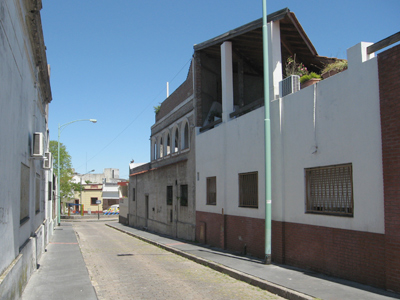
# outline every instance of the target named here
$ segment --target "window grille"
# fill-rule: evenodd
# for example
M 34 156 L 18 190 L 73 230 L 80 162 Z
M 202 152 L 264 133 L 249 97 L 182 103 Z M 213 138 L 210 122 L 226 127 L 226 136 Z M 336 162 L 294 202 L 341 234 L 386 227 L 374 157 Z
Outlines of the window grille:
M 242 207 L 247 207 L 258 208 L 258 172 L 253 172 L 249 173 L 245 173 L 239 174 L 239 206 Z
M 38 174 L 36 174 L 35 187 L 35 212 L 36 214 L 40 212 L 40 198 L 41 194 L 40 192 L 41 184 L 40 175 Z
M 352 169 L 352 164 L 346 164 L 344 165 L 339 165 L 305 169 L 306 181 L 306 213 L 312 213 L 327 214 L 345 216 L 353 216 L 354 209 L 353 192 Z
M 187 206 L 188 204 L 188 185 L 181 185 L 180 188 L 181 192 L 180 199 L 180 205 L 183 206 Z
M 91 197 L 91 205 L 99 205 L 95 202 L 97 202 L 98 198 L 96 197 Z
M 29 217 L 29 200 L 30 178 L 30 168 L 27 166 L 21 163 L 21 167 L 20 188 L 20 224 L 24 223 Z
M 208 177 L 207 180 L 207 205 L 216 205 L 216 177 Z
M 167 186 L 167 205 L 172 205 L 173 199 L 173 187 L 171 186 Z

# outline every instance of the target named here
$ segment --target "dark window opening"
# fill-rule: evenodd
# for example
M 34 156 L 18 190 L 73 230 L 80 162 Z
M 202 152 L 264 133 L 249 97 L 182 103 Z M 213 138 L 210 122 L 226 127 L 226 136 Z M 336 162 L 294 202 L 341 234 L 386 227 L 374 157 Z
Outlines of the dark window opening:
M 258 172 L 253 172 L 249 173 L 245 173 L 239 174 L 239 206 L 241 207 L 245 207 L 258 208 Z

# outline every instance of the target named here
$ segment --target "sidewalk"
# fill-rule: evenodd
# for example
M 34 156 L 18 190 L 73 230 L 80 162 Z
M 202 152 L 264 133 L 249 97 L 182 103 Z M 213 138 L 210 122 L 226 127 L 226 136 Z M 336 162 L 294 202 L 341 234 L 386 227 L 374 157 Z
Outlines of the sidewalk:
M 362 300 L 385 299 L 400 299 L 400 295 L 383 290 L 360 284 L 340 279 L 327 276 L 310 271 L 302 270 L 280 265 L 266 265 L 260 260 L 243 256 L 238 256 L 224 251 L 218 250 L 140 230 L 115 222 L 111 222 L 106 224 L 108 226 L 180 255 L 236 278 L 260 287 L 288 299 L 310 299 L 317 298 L 326 300 L 341 299 L 358 299 Z
M 76 236 L 71 223 L 62 222 L 60 227 L 56 227 L 50 243 L 46 247 L 47 251 L 42 256 L 39 269 L 33 273 L 22 295 L 22 300 L 40 300 L 44 299 L 71 300 L 97 300 L 96 294 L 89 277 L 80 249 Z

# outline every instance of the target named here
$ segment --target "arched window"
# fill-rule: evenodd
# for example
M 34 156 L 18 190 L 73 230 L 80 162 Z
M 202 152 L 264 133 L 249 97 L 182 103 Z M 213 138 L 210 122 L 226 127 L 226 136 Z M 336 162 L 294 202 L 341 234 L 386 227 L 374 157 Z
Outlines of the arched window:
M 170 137 L 169 133 L 167 133 L 166 144 L 166 155 L 169 155 L 171 152 L 171 146 Z
M 163 144 L 163 140 L 161 136 L 159 146 L 159 158 L 162 158 L 163 157 L 164 149 Z
M 174 153 L 177 153 L 179 150 L 179 132 L 177 127 L 174 132 L 174 136 L 173 137 L 174 141 L 173 148 Z
M 157 152 L 158 154 L 157 144 L 156 140 L 153 140 L 152 157 L 153 160 L 156 160 L 158 157 Z
M 187 122 L 185 122 L 184 130 L 183 135 L 183 147 L 181 148 L 185 149 L 189 148 L 189 127 Z

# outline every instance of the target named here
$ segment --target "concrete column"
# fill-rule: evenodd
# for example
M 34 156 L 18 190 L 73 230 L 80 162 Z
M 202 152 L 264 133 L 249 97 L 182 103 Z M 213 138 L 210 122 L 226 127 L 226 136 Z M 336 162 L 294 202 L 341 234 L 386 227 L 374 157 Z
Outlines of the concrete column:
M 233 96 L 233 76 L 232 53 L 232 43 L 228 41 L 221 44 L 221 64 L 222 98 L 222 121 L 226 123 L 229 119 L 229 114 L 233 112 L 234 105 Z
M 286 62 L 282 62 L 281 53 L 280 29 L 280 25 L 279 21 L 272 21 L 267 24 L 268 32 L 268 40 L 269 38 L 268 44 L 269 50 L 268 48 L 269 58 L 269 71 L 270 77 L 269 75 L 270 85 L 270 93 L 269 93 L 271 101 L 279 98 L 279 82 L 282 81 L 282 63 Z
M 361 42 L 356 45 L 348 49 L 347 48 L 348 68 L 350 72 L 359 72 L 358 70 L 364 62 L 374 57 L 375 57 L 375 53 L 369 54 L 368 56 L 367 51 L 367 47 L 373 44 L 374 43 Z

